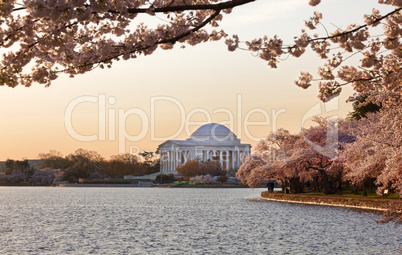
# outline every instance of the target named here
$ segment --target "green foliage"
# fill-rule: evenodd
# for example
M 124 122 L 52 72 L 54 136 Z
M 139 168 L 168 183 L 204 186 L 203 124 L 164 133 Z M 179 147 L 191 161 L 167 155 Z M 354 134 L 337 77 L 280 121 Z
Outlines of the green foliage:
M 146 174 L 152 174 L 160 171 L 160 159 L 155 159 L 155 154 L 159 154 L 159 149 L 157 149 L 156 152 L 148 151 L 143 151 L 138 154 L 142 160 L 142 162 L 146 168 Z
M 180 181 L 176 181 L 173 183 L 171 183 L 171 186 L 175 187 L 183 185 L 196 185 L 199 183 L 195 181 L 195 182 Z
M 153 163 L 154 152 L 150 151 L 145 151 L 145 150 L 141 152 L 140 151 L 139 156 L 140 156 L 144 159 L 144 163 L 150 165 Z
M 40 152 L 39 157 L 42 161 L 40 167 L 39 165 L 39 169 L 49 168 L 54 169 L 59 169 L 64 170 L 69 167 L 69 163 L 67 159 L 63 157 L 61 153 L 57 151 L 53 150 L 52 150 L 47 153 L 41 153 Z
M 63 157 L 56 156 L 52 156 L 47 158 L 42 159 L 42 162 L 39 168 L 42 169 L 46 168 L 57 169 L 62 169 L 62 170 L 66 169 L 69 165 L 69 163 L 67 159 Z
M 14 168 L 14 164 L 15 164 L 14 160 L 8 159 L 7 160 L 5 163 L 5 173 L 6 175 L 10 175 L 12 172 Z
M 156 173 L 160 171 L 160 159 L 156 159 L 154 160 L 153 160 L 151 164 L 147 164 L 146 167 L 147 165 L 147 169 L 146 173 L 148 174 L 151 174 Z
M 175 181 L 175 182 L 170 185 L 174 187 L 176 186 L 179 186 L 180 184 L 180 182 L 179 181 Z
M 30 165 L 28 161 L 29 160 L 21 160 L 23 161 L 17 160 L 7 159 L 7 160 L 5 163 L 5 173 L 6 175 L 10 175 L 14 172 L 12 171 L 20 171 L 28 178 L 30 178 L 34 172 L 35 169 L 32 167 Z
M 359 99 L 353 102 L 353 111 L 348 114 L 348 118 L 350 119 L 354 119 L 358 120 L 362 118 L 366 118 L 366 114 L 370 112 L 377 112 L 383 107 L 380 105 L 378 105 L 371 102 L 367 103 L 366 102 L 367 96 L 364 96 Z
M 63 179 L 67 180 L 75 178 L 89 178 L 91 174 L 101 171 L 101 163 L 103 159 L 98 153 L 94 151 L 90 151 L 82 149 L 78 149 L 74 154 L 69 154 L 66 158 L 68 161 L 68 166 L 65 170 Z
M 364 196 L 363 191 L 361 190 L 355 194 L 353 192 L 353 188 L 350 186 L 346 187 L 342 187 L 342 195 L 336 194 L 329 194 L 325 195 L 324 192 L 317 192 L 303 193 L 303 195 L 310 195 L 335 196 L 349 197 L 360 198 L 383 198 L 383 196 L 379 195 L 374 191 L 373 192 L 369 191 L 369 188 L 367 191 L 367 196 Z M 392 199 L 400 199 L 399 194 L 392 191 L 390 191 L 389 195 L 385 198 Z
M 149 166 L 139 161 L 138 157 L 134 157 L 129 154 L 121 154 L 123 155 L 112 156 L 109 161 L 102 161 L 101 168 L 103 168 L 99 171 L 109 177 L 114 178 L 119 177 L 121 178 L 127 175 L 139 176 L 147 174 L 148 167 Z

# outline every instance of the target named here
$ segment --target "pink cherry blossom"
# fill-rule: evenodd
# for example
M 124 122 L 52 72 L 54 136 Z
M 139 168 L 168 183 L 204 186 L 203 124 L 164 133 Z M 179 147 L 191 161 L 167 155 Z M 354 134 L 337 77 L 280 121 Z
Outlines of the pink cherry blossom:
M 228 36 L 222 31 L 210 30 L 205 27 L 218 27 L 224 13 L 229 14 L 233 8 L 249 3 L 255 0 L 229 0 L 225 1 L 215 0 L 175 0 L 171 1 L 157 0 L 151 2 L 144 0 L 126 1 L 122 0 L 90 1 L 81 0 L 59 1 L 28 0 L 21 3 L 14 1 L 6 1 L 0 5 L 0 47 L 13 49 L 3 55 L 0 64 L 0 84 L 14 87 L 19 85 L 30 86 L 34 83 L 44 84 L 48 86 L 62 73 L 66 73 L 71 77 L 88 72 L 97 67 L 103 68 L 112 66 L 114 61 L 131 59 L 141 55 L 151 55 L 158 47 L 165 50 L 172 49 L 175 43 L 194 45 L 212 40 L 218 40 Z M 150 27 L 143 23 L 137 22 L 145 15 L 156 15 L 163 20 L 169 21 Z
M 309 5 L 314 6 L 318 5 L 321 1 L 322 0 L 310 0 L 309 3 Z

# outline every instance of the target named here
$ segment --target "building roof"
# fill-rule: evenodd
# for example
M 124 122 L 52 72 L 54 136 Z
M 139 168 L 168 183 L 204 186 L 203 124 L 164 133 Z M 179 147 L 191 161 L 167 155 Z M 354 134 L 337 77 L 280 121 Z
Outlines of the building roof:
M 200 127 L 194 132 L 192 134 L 189 140 L 202 141 L 213 140 L 217 141 L 236 140 L 236 136 L 230 129 L 223 125 L 216 123 L 209 123 Z
M 168 140 L 158 146 L 163 147 L 177 146 L 182 147 L 207 146 L 210 147 L 233 146 L 251 146 L 248 144 L 241 144 L 240 141 L 234 133 L 230 129 L 223 125 L 216 123 L 209 123 L 200 127 L 195 131 L 191 135 L 189 139 L 183 140 Z

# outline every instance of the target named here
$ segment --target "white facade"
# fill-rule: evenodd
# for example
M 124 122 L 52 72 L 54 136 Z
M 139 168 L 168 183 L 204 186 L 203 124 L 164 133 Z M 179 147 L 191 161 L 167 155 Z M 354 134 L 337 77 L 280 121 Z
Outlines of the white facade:
M 210 123 L 200 127 L 186 140 L 168 140 L 160 145 L 159 146 L 161 161 L 161 172 L 165 174 L 174 173 L 172 174 L 177 174 L 176 167 L 180 164 L 196 159 L 202 162 L 210 160 L 219 160 L 224 170 L 234 169 L 238 169 L 246 156 L 250 154 L 251 144 L 242 144 L 235 134 L 226 127 L 220 124 L 214 123 Z

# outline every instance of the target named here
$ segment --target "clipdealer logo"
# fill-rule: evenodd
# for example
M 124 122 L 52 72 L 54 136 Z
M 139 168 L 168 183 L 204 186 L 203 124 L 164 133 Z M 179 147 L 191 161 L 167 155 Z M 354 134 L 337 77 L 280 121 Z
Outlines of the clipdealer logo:
M 261 108 L 254 108 L 246 112 L 243 118 L 243 110 L 242 95 L 238 93 L 236 103 L 236 110 L 232 111 L 226 108 L 222 108 L 214 109 L 211 113 L 205 109 L 200 107 L 187 111 L 183 105 L 178 99 L 168 96 L 160 96 L 150 97 L 150 114 L 138 107 L 133 107 L 128 109 L 113 107 L 118 100 L 113 96 L 107 97 L 105 93 L 97 96 L 87 95 L 78 97 L 70 101 L 65 110 L 64 119 L 64 123 L 66 131 L 72 138 L 82 142 L 103 141 L 118 141 L 118 153 L 126 153 L 126 146 L 127 142 L 138 142 L 144 139 L 149 133 L 151 141 L 164 141 L 177 138 L 184 131 L 188 137 L 191 133 L 190 128 L 192 126 L 201 125 L 212 122 L 212 114 L 226 114 L 228 120 L 219 122 L 218 124 L 227 125 L 230 130 L 234 130 L 235 120 L 237 121 L 237 130 L 235 130 L 237 137 L 241 139 L 243 134 L 250 140 L 257 142 L 264 137 L 254 137 L 248 128 L 259 126 L 267 127 L 271 126 L 271 130 L 275 132 L 277 128 L 277 121 L 280 115 L 286 112 L 286 109 L 282 108 L 278 110 L 272 109 L 270 113 Z M 171 104 L 179 110 L 179 117 L 180 121 L 179 126 L 172 135 L 166 136 L 156 136 L 156 114 L 158 102 L 166 102 Z M 92 104 L 97 104 L 97 113 L 98 120 L 96 133 L 89 135 L 84 135 L 80 131 L 75 129 L 73 123 L 73 115 L 78 113 L 74 110 L 80 105 L 89 103 Z M 131 116 L 139 117 L 141 129 L 137 134 L 130 134 L 126 129 L 127 119 Z M 195 114 L 201 114 L 205 116 L 206 121 L 200 121 L 196 122 L 191 120 Z M 256 114 L 264 116 L 264 121 L 250 121 L 251 117 Z M 138 152 L 140 149 L 136 146 L 130 146 L 130 154 L 131 152 L 131 147 L 135 147 Z

